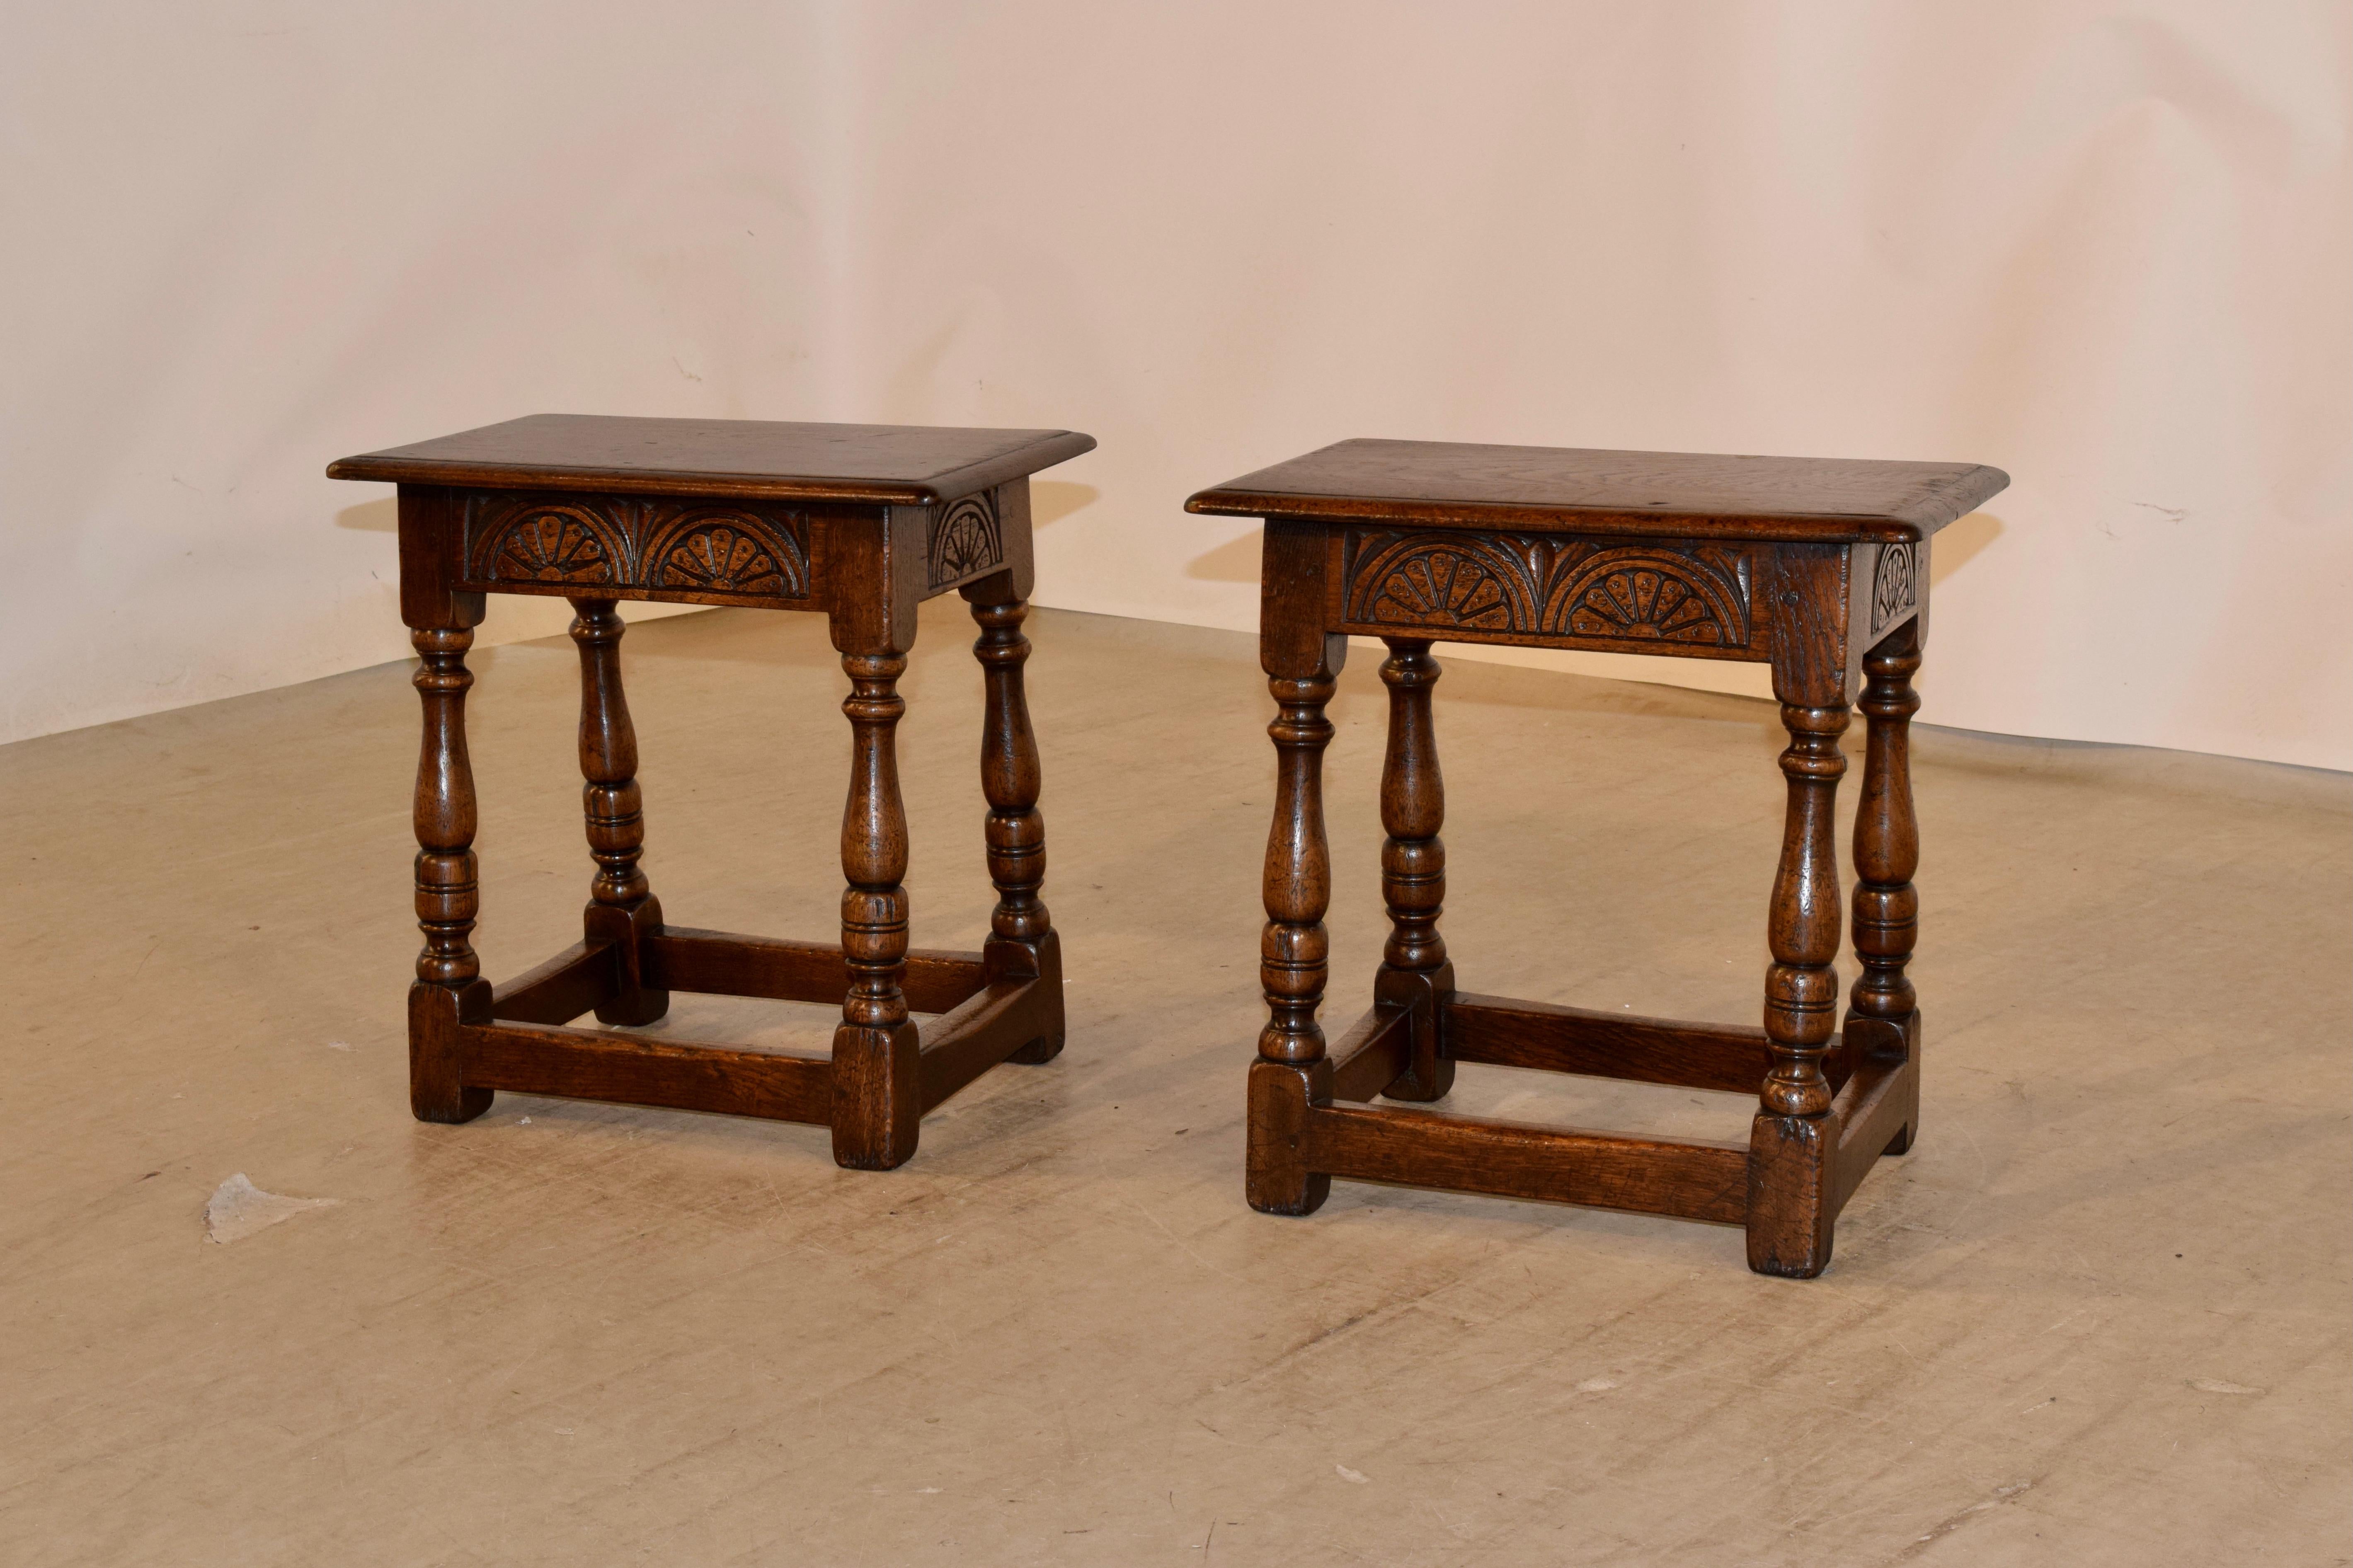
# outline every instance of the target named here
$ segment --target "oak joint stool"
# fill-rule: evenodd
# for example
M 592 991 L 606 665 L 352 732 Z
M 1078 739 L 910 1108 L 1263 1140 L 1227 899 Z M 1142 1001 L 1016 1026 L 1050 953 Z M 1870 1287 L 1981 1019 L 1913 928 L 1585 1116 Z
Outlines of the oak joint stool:
M 459 1124 L 482 1114 L 499 1090 L 731 1113 L 828 1125 L 841 1166 L 892 1169 L 915 1152 L 920 1118 L 1000 1061 L 1045 1063 L 1062 1048 L 1063 1012 L 1059 942 L 1039 893 L 1045 874 L 1039 764 L 1022 687 L 1032 563 L 1027 476 L 1095 446 L 1073 432 L 537 416 L 332 463 L 329 478 L 397 483 L 402 612 L 422 661 L 423 741 L 415 798 L 417 915 L 425 938 L 408 1005 L 412 1110 L 418 1120 Z M 839 944 L 763 939 L 669 925 L 638 863 L 644 837 L 636 744 L 618 665 L 619 599 L 823 612 L 850 682 L 851 776 L 840 841 L 845 889 Z M 478 910 L 475 795 L 464 731 L 465 659 L 490 593 L 557 595 L 571 601 L 582 673 L 580 742 L 586 836 L 596 868 L 581 942 L 508 984 L 491 985 L 470 942 Z M 986 689 L 981 765 L 988 871 L 999 896 L 981 952 L 909 949 L 908 837 L 893 747 L 918 602 L 953 589 L 971 604 Z M 674 991 L 840 1005 L 830 1058 L 566 1028 L 585 1013 L 617 1026 L 661 1019 Z
M 1263 518 L 1261 661 L 1276 700 L 1277 796 L 1266 861 L 1261 979 L 1270 1014 L 1249 1082 L 1247 1198 L 1261 1212 L 1304 1215 L 1324 1203 L 1335 1175 L 1743 1224 L 1751 1268 L 1807 1279 L 1829 1264 L 1835 1217 L 1880 1154 L 1905 1152 L 1917 1131 L 1921 1016 L 1906 969 L 1915 942 L 1918 833 L 1910 793 L 1907 737 L 1927 613 L 1929 536 L 2003 489 L 2008 476 L 1985 466 L 1687 455 L 1353 439 L 1194 495 L 1187 510 Z M 1440 640 L 1767 662 L 1780 703 L 1788 809 L 1767 926 L 1771 952 L 1761 1028 L 1642 1018 L 1461 992 L 1438 926 L 1444 889 L 1443 797 L 1430 707 Z M 1321 802 L 1321 758 L 1335 731 L 1324 713 L 1353 634 L 1382 638 L 1390 712 L 1382 785 L 1383 886 L 1391 928 L 1368 1013 L 1329 1050 L 1316 1018 L 1326 984 L 1330 874 Z M 1760 1095 L 1748 1142 L 1612 1134 L 1369 1105 L 1442 1100 L 1466 1061 Z M 1832 813 L 1851 705 L 1868 720 L 1862 803 L 1855 830 L 1854 943 L 1861 968 L 1841 1027 L 1837 1016 L 1841 917 Z

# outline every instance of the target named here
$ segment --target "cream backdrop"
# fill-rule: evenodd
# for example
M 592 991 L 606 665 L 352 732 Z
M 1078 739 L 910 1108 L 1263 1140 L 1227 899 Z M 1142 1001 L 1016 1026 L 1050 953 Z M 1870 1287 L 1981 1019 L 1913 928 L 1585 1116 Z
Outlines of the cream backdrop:
M 1189 490 L 1346 435 L 1978 460 L 2010 470 L 2014 487 L 1943 537 L 1925 718 L 1947 725 L 2353 767 L 2353 12 L 2341 3 L 1429 4 L 552 5 L 10 6 L 5 58 L 10 335 L 5 444 L 7 734 L 36 734 L 400 657 L 386 491 L 320 479 L 328 457 L 539 409 L 1079 426 L 1103 444 L 1039 485 L 1041 603 L 1242 628 L 1255 618 L 1253 535 L 1180 510 Z M 1752 668 L 1553 656 L 1574 667 L 1763 689 Z M 561 608 L 497 600 L 485 641 L 555 630 Z

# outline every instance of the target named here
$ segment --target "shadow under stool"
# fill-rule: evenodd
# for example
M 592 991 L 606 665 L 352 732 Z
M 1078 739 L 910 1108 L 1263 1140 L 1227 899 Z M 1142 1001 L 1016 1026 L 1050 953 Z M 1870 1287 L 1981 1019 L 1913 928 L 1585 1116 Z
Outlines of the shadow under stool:
M 1830 1263 L 1835 1217 L 1880 1155 L 1905 1152 L 1917 1127 L 1921 1016 L 1906 970 L 1915 942 L 1918 832 L 1910 793 L 1907 735 L 1927 615 L 1929 537 L 2005 487 L 2008 476 L 1986 466 L 1647 453 L 1353 439 L 1195 494 L 1187 510 L 1264 518 L 1261 658 L 1277 703 L 1278 795 L 1265 866 L 1262 982 L 1271 1014 L 1249 1081 L 1247 1195 L 1261 1212 L 1304 1215 L 1322 1205 L 1335 1176 L 1639 1211 L 1745 1226 L 1749 1266 L 1759 1273 L 1812 1278 Z M 1771 952 L 1761 1028 L 1641 1018 L 1460 992 L 1438 924 L 1444 890 L 1443 800 L 1430 706 L 1440 639 L 1768 663 L 1790 744 L 1780 755 L 1788 807 L 1767 925 Z M 1328 1051 L 1316 1018 L 1326 984 L 1330 874 L 1321 802 L 1321 759 L 1335 731 L 1324 715 L 1353 634 L 1382 638 L 1390 713 L 1381 793 L 1384 893 L 1391 925 L 1369 1012 Z M 1627 1136 L 1371 1105 L 1442 1100 L 1464 1061 L 1761 1095 L 1748 1142 Z M 1855 829 L 1854 944 L 1861 969 L 1841 1028 L 1834 963 L 1841 936 L 1832 809 L 1852 703 L 1868 719 L 1862 802 Z
M 401 605 L 417 651 L 425 729 L 415 799 L 417 914 L 425 938 L 408 1005 L 412 1111 L 423 1121 L 463 1123 L 488 1110 L 497 1090 L 740 1114 L 828 1126 L 840 1165 L 887 1170 L 915 1152 L 920 1118 L 1000 1061 L 1047 1062 L 1062 1048 L 1064 1018 L 1058 940 L 1039 894 L 1044 870 L 1039 765 L 1021 680 L 1032 563 L 1028 476 L 1093 447 L 1076 432 L 537 416 L 332 463 L 329 478 L 397 483 Z M 635 742 L 617 659 L 623 599 L 824 613 L 850 683 L 851 773 L 840 845 L 845 889 L 839 944 L 765 939 L 669 925 L 638 863 L 644 836 Z M 477 916 L 476 802 L 465 737 L 466 656 L 490 593 L 557 595 L 570 600 L 583 677 L 579 751 L 594 878 L 582 942 L 504 985 L 484 982 L 470 939 Z M 987 691 L 981 768 L 988 871 L 999 896 L 981 952 L 909 949 L 908 838 L 893 747 L 918 602 L 952 589 L 971 603 Z M 586 1013 L 609 1026 L 643 1026 L 663 1017 L 672 991 L 840 1005 L 829 1058 L 564 1027 Z

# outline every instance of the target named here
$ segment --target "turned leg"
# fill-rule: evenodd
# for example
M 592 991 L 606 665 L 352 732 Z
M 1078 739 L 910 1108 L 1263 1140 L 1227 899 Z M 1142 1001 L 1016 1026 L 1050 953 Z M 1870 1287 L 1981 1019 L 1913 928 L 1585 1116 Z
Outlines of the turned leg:
M 842 906 L 842 943 L 849 983 L 833 1047 L 834 1106 L 833 1142 L 837 1163 L 849 1168 L 888 1169 L 904 1163 L 914 1152 L 920 1108 L 917 1080 L 918 1037 L 902 988 L 910 933 L 908 899 L 902 883 L 909 861 L 907 827 L 895 763 L 894 731 L 906 708 L 895 687 L 908 662 L 902 653 L 846 653 L 841 660 L 853 688 L 842 706 L 852 725 L 853 762 L 840 846 L 846 888 Z
M 1064 1037 L 1059 944 L 1039 891 L 1046 869 L 1044 830 L 1037 802 L 1040 789 L 1040 763 L 1026 702 L 1023 670 L 1031 647 L 1021 628 L 1029 606 L 1014 594 L 1010 574 L 1000 574 L 961 589 L 981 630 L 973 649 L 984 670 L 986 692 L 981 761 L 982 787 L 990 808 L 985 826 L 989 874 L 999 897 L 991 919 L 992 936 L 983 952 L 991 978 L 1039 978 L 1045 1031 L 1006 1058 L 1031 1065 L 1050 1061 L 1062 1049 Z
M 463 659 L 474 638 L 470 628 L 415 628 L 411 638 L 423 661 L 414 679 L 423 707 L 422 743 L 414 799 L 414 825 L 419 850 L 415 862 L 417 914 L 424 939 L 409 997 L 412 1113 L 420 1121 L 459 1124 L 481 1114 L 493 1101 L 491 1089 L 463 1087 L 460 1024 L 488 1020 L 491 991 L 470 940 L 479 910 L 478 864 L 471 845 L 477 830 L 477 805 L 464 725 L 464 697 L 474 680 Z
M 642 979 L 643 938 L 661 927 L 660 908 L 638 863 L 643 843 L 642 795 L 637 779 L 637 743 L 621 679 L 618 647 L 626 626 L 610 599 L 577 598 L 570 601 L 577 613 L 569 631 L 579 650 L 582 684 L 579 753 L 585 781 L 583 799 L 587 841 L 598 868 L 584 919 L 586 941 L 610 944 L 614 956 L 615 991 L 595 1009 L 599 1021 L 614 1025 L 648 1025 L 662 1017 L 669 1005 L 668 991 L 646 987 Z
M 1773 962 L 1767 973 L 1764 1015 L 1769 1061 L 1752 1142 L 1748 1260 L 1757 1271 L 1810 1278 L 1829 1263 L 1832 1215 L 1827 1200 L 1825 1116 L 1833 1095 L 1823 1067 L 1835 1020 L 1841 914 L 1834 837 L 1835 793 L 1847 764 L 1838 742 L 1850 720 L 1846 705 L 1805 706 L 1784 701 L 1780 713 L 1791 742 L 1779 759 L 1788 792 L 1783 844 L 1772 895 L 1767 930 Z
M 1330 900 L 1330 864 L 1322 810 L 1322 760 L 1335 730 L 1324 715 L 1348 650 L 1347 637 L 1324 630 L 1327 542 L 1321 525 L 1270 518 L 1265 526 L 1261 569 L 1261 660 L 1279 710 L 1268 729 L 1277 752 L 1276 797 L 1263 868 L 1262 893 L 1268 921 L 1262 931 L 1261 978 L 1270 1015 L 1250 1071 L 1245 1187 L 1248 1202 L 1261 1213 L 1310 1214 L 1329 1196 L 1330 1176 L 1307 1167 L 1305 1140 L 1309 1110 L 1331 1104 L 1333 1070 L 1316 1017 L 1328 975 L 1328 940 L 1322 920 Z
M 1455 1064 L 1442 1050 L 1438 1030 L 1441 997 L 1453 989 L 1453 974 L 1438 926 L 1444 897 L 1443 786 L 1434 732 L 1431 692 L 1442 670 L 1426 639 L 1384 638 L 1391 652 L 1379 672 L 1389 691 L 1389 715 L 1381 792 L 1381 817 L 1388 835 L 1382 852 L 1383 890 L 1391 929 L 1375 988 L 1377 1000 L 1405 1004 L 1413 1013 L 1409 1071 L 1385 1089 L 1388 1098 L 1416 1101 L 1436 1100 L 1451 1091 Z
M 1919 1029 L 1916 992 L 1905 971 L 1916 942 L 1918 900 L 1912 880 L 1918 865 L 1919 837 L 1909 778 L 1908 724 L 1921 702 L 1910 681 L 1922 663 L 1916 618 L 1892 633 L 1863 658 L 1865 684 L 1858 704 L 1867 720 L 1864 776 L 1853 841 L 1857 882 L 1852 898 L 1852 940 L 1861 970 L 1851 994 L 1845 1032 L 1849 1051 L 1903 1059 L 1916 1048 Z M 1885 1152 L 1904 1154 L 1916 1135 L 1916 1110 Z
M 1337 686 L 1332 674 L 1301 678 L 1275 676 L 1269 681 L 1280 710 L 1269 731 L 1278 752 L 1277 798 L 1263 869 L 1263 902 L 1268 916 L 1261 944 L 1261 984 L 1271 1016 L 1259 1038 L 1259 1060 L 1252 1068 L 1248 1194 L 1253 1206 L 1264 1212 L 1301 1215 L 1314 1211 L 1329 1195 L 1329 1174 L 1306 1173 L 1298 1162 L 1305 1107 L 1329 1101 L 1331 1071 L 1317 1016 L 1328 976 L 1328 937 L 1322 920 L 1330 901 L 1330 869 L 1321 799 L 1321 759 L 1335 732 L 1324 712 Z
M 1321 760 L 1335 731 L 1324 712 L 1337 686 L 1334 678 L 1275 678 L 1269 682 L 1280 708 L 1269 731 L 1278 750 L 1277 795 L 1262 879 L 1265 910 L 1269 918 L 1262 938 L 1261 981 L 1271 1016 L 1260 1037 L 1260 1057 L 1268 1061 L 1303 1066 L 1323 1059 L 1326 1043 L 1316 1019 L 1328 976 L 1328 938 L 1321 920 L 1329 905 L 1330 869 L 1322 805 Z
M 1838 991 L 1834 963 L 1841 939 L 1838 878 L 1833 834 L 1836 787 L 1847 766 L 1838 742 L 1850 720 L 1845 706 L 1810 708 L 1784 704 L 1781 714 L 1791 742 L 1779 758 L 1788 794 L 1783 846 L 1772 895 L 1768 933 L 1774 962 L 1767 973 L 1764 1021 L 1771 1062 L 1760 1099 L 1767 1113 L 1813 1118 L 1828 1111 L 1832 1095 L 1821 1064 L 1832 1030 Z

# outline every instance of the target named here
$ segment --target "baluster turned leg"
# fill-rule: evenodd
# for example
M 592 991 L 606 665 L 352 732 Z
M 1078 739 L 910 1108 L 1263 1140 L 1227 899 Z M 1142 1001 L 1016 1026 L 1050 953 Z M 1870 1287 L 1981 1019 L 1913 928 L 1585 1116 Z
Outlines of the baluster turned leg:
M 917 1080 L 918 1039 L 902 989 L 909 935 L 909 902 L 902 882 L 908 866 L 908 833 L 895 763 L 895 729 L 906 708 L 895 687 L 908 662 L 902 654 L 846 654 L 841 660 L 853 688 L 842 706 L 852 725 L 854 762 L 840 843 L 847 883 L 842 906 L 842 942 L 849 982 L 833 1046 L 834 1103 L 833 1139 L 836 1163 L 850 1168 L 888 1169 L 902 1163 L 914 1153 L 920 1111 Z
M 413 818 L 419 848 L 415 863 L 417 914 L 424 939 L 410 994 L 411 1110 L 421 1121 L 459 1124 L 481 1114 L 493 1101 L 491 1089 L 464 1087 L 461 1024 L 487 1020 L 491 993 L 470 940 L 479 910 L 478 865 L 471 847 L 477 829 L 477 805 L 464 725 L 464 698 L 474 680 L 463 658 L 475 635 L 465 628 L 416 628 L 411 638 L 423 661 L 413 680 L 422 700 L 423 730 Z
M 599 1021 L 615 1025 L 649 1025 L 668 1010 L 669 993 L 643 984 L 644 938 L 661 928 L 661 913 L 639 863 L 644 834 L 636 740 L 622 683 L 618 649 L 626 626 L 610 599 L 576 598 L 570 634 L 579 649 L 582 684 L 579 753 L 585 782 L 583 798 L 587 841 L 598 869 L 583 921 L 586 942 L 610 943 L 614 956 L 615 992 L 595 1008 Z
M 1850 720 L 1847 708 L 1783 706 L 1782 716 L 1791 742 L 1778 760 L 1788 781 L 1788 799 L 1782 851 L 1772 895 L 1768 932 L 1774 962 L 1767 973 L 1764 1019 L 1771 1059 L 1761 1099 L 1767 1113 L 1815 1118 L 1828 1110 L 1832 1094 L 1822 1067 L 1834 1021 L 1838 990 L 1834 963 L 1841 940 L 1838 876 L 1834 841 L 1835 792 L 1847 765 L 1838 742 Z
M 1337 687 L 1334 678 L 1274 679 L 1269 683 L 1280 707 L 1269 731 L 1278 749 L 1277 795 L 1263 877 L 1264 905 L 1269 918 L 1262 940 L 1261 980 L 1271 1016 L 1259 1040 L 1261 1059 L 1303 1066 L 1324 1058 L 1325 1039 L 1316 1019 L 1327 979 L 1328 939 L 1321 920 L 1330 905 L 1330 864 L 1322 808 L 1321 760 L 1335 731 L 1324 713 Z
M 1010 577 L 1000 574 L 962 589 L 980 630 L 973 650 L 984 671 L 986 691 L 981 766 L 984 793 L 990 807 L 985 827 L 988 869 L 999 897 L 991 920 L 992 935 L 984 953 L 991 979 L 1039 977 L 1040 1036 L 1010 1054 L 1008 1060 L 1034 1065 L 1050 1060 L 1062 1049 L 1064 1036 L 1059 942 L 1039 893 L 1046 865 L 1043 822 L 1037 806 L 1041 783 L 1040 763 L 1026 702 L 1023 670 L 1031 647 L 1021 628 L 1029 606 L 1014 595 Z
M 1261 940 L 1261 983 L 1271 1016 L 1259 1039 L 1260 1060 L 1252 1068 L 1250 1154 L 1247 1181 L 1249 1200 L 1262 1212 L 1304 1215 L 1318 1207 L 1329 1194 L 1329 1174 L 1305 1173 L 1299 1165 L 1299 1119 L 1307 1105 L 1329 1102 L 1331 1071 L 1317 1016 L 1328 976 L 1328 937 L 1322 921 L 1330 902 L 1330 863 L 1322 810 L 1321 759 L 1335 731 L 1324 713 L 1337 687 L 1334 674 L 1321 673 L 1303 678 L 1271 677 L 1270 685 L 1280 709 L 1268 731 L 1278 750 L 1277 796 L 1263 871 L 1263 900 L 1268 918 Z
M 1770 1061 L 1752 1135 L 1747 1233 L 1749 1266 L 1757 1272 L 1794 1277 L 1817 1276 L 1830 1260 L 1833 1214 L 1826 1188 L 1835 1128 L 1824 1120 L 1833 1095 L 1823 1068 L 1839 1001 L 1835 961 L 1841 933 L 1833 823 L 1837 784 L 1847 767 L 1838 741 L 1850 721 L 1846 705 L 1810 706 L 1784 701 L 1780 713 L 1791 742 L 1778 759 L 1788 787 L 1784 838 L 1770 905 L 1768 933 L 1773 963 L 1767 971 L 1764 1018 Z
M 1863 658 L 1866 682 L 1858 704 L 1867 718 L 1866 764 L 1853 841 L 1857 882 L 1852 898 L 1853 943 L 1861 970 L 1851 994 L 1845 1033 L 1851 1055 L 1882 1055 L 1901 1060 L 1917 1048 L 1919 1028 L 1916 992 L 1905 971 L 1916 942 L 1918 900 L 1912 879 L 1918 866 L 1919 837 L 1909 779 L 1908 723 L 1921 702 L 1910 681 L 1922 663 L 1916 619 L 1891 634 Z M 1916 1132 L 1916 1109 L 1886 1152 L 1905 1153 Z
M 1390 1099 L 1415 1101 L 1438 1100 L 1451 1090 L 1455 1062 L 1443 1052 L 1439 1027 L 1442 997 L 1453 989 L 1453 973 L 1438 927 L 1445 891 L 1445 850 L 1439 834 L 1444 816 L 1443 784 L 1435 739 L 1431 699 L 1442 668 L 1430 655 L 1427 639 L 1385 638 L 1391 654 L 1379 669 L 1389 694 L 1388 741 L 1381 786 L 1381 816 L 1388 836 L 1382 852 L 1383 889 L 1391 930 L 1376 984 L 1377 1000 L 1405 1005 L 1414 1012 L 1409 1071 L 1383 1091 Z

